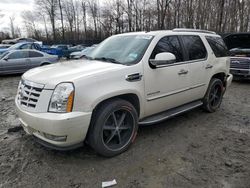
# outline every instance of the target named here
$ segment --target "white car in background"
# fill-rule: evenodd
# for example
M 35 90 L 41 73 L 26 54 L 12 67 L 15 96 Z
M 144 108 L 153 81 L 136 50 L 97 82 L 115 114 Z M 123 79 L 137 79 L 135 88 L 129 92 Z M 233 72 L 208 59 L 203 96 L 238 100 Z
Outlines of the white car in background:
M 79 59 L 86 56 L 90 53 L 96 48 L 94 47 L 87 47 L 81 51 L 77 52 L 72 52 L 70 55 L 70 59 Z
M 23 75 L 18 88 L 18 93 L 15 101 L 20 120 L 26 132 L 30 135 L 34 135 L 38 142 L 50 148 L 65 150 L 80 147 L 85 141 L 99 154 L 110 157 L 124 152 L 134 141 L 137 135 L 138 125 L 148 125 L 157 123 L 197 107 L 202 107 L 209 112 L 214 112 L 219 108 L 226 89 L 232 82 L 232 76 L 229 72 L 230 60 L 225 46 L 220 36 L 213 32 L 197 30 L 177 29 L 168 31 L 137 32 L 117 35 L 110 37 L 97 46 L 88 56 L 86 60 L 80 60 L 58 63 L 53 65 L 32 69 Z M 213 45 L 216 41 L 221 41 L 220 45 Z

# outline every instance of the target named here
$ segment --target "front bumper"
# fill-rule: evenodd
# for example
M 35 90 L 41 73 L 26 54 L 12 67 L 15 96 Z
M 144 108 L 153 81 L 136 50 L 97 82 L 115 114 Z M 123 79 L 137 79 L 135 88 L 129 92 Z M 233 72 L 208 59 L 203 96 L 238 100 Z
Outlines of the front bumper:
M 244 69 L 230 68 L 230 73 L 234 75 L 234 76 L 243 77 L 250 77 L 250 69 Z
M 86 113 L 84 112 L 58 113 L 41 113 L 27 112 L 21 108 L 16 99 L 17 112 L 21 123 L 26 133 L 27 133 L 36 137 L 43 142 L 38 142 L 48 147 L 51 146 L 50 148 L 63 150 L 68 148 L 72 149 L 72 146 L 80 146 L 83 142 L 86 136 L 89 126 L 91 118 L 91 112 Z M 61 137 L 66 135 L 66 139 L 63 141 L 56 141 L 48 138 L 47 134 Z

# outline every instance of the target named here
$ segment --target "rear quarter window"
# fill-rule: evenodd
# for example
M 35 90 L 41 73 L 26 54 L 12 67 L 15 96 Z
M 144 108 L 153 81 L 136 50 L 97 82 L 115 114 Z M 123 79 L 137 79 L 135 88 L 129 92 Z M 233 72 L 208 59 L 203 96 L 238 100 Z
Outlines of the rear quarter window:
M 206 40 L 207 40 L 210 46 L 216 57 L 227 57 L 229 54 L 228 50 L 222 38 L 218 37 L 208 36 L 206 36 Z
M 202 59 L 206 58 L 207 54 L 207 53 L 206 49 L 200 37 L 198 36 L 189 35 L 186 35 L 182 36 L 183 43 L 185 48 L 187 52 L 188 58 L 188 60 L 195 60 Z

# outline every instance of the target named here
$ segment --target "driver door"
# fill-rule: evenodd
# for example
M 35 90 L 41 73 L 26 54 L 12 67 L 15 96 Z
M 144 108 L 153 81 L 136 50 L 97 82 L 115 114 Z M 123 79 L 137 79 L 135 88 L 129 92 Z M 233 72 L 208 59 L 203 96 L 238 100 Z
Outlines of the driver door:
M 24 50 L 25 51 L 15 51 L 9 54 L 7 58 L 4 60 L 2 60 L 2 67 L 4 71 L 2 72 L 11 73 L 21 73 L 26 71 L 27 69 L 27 64 L 28 52 Z
M 189 70 L 188 66 L 185 62 L 184 52 L 179 38 L 178 36 L 165 36 L 159 40 L 152 53 L 149 59 L 155 59 L 156 54 L 164 52 L 169 52 L 175 55 L 177 61 L 167 65 L 159 68 L 152 68 L 149 63 L 145 63 L 144 71 L 145 87 L 146 108 L 145 112 L 145 116 L 149 116 L 153 114 L 167 110 L 171 108 L 176 107 L 189 102 L 190 98 L 188 94 L 189 82 Z

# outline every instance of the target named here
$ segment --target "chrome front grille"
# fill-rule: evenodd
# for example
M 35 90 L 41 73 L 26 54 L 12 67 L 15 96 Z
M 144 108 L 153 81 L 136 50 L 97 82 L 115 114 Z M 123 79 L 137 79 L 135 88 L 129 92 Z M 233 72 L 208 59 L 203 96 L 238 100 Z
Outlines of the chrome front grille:
M 32 82 L 25 80 L 21 80 L 19 84 L 17 96 L 17 99 L 20 105 L 29 108 L 36 108 L 36 105 L 39 99 L 41 93 L 45 85 Z
M 233 58 L 231 59 L 230 68 L 243 69 L 250 69 L 250 59 L 248 58 Z

